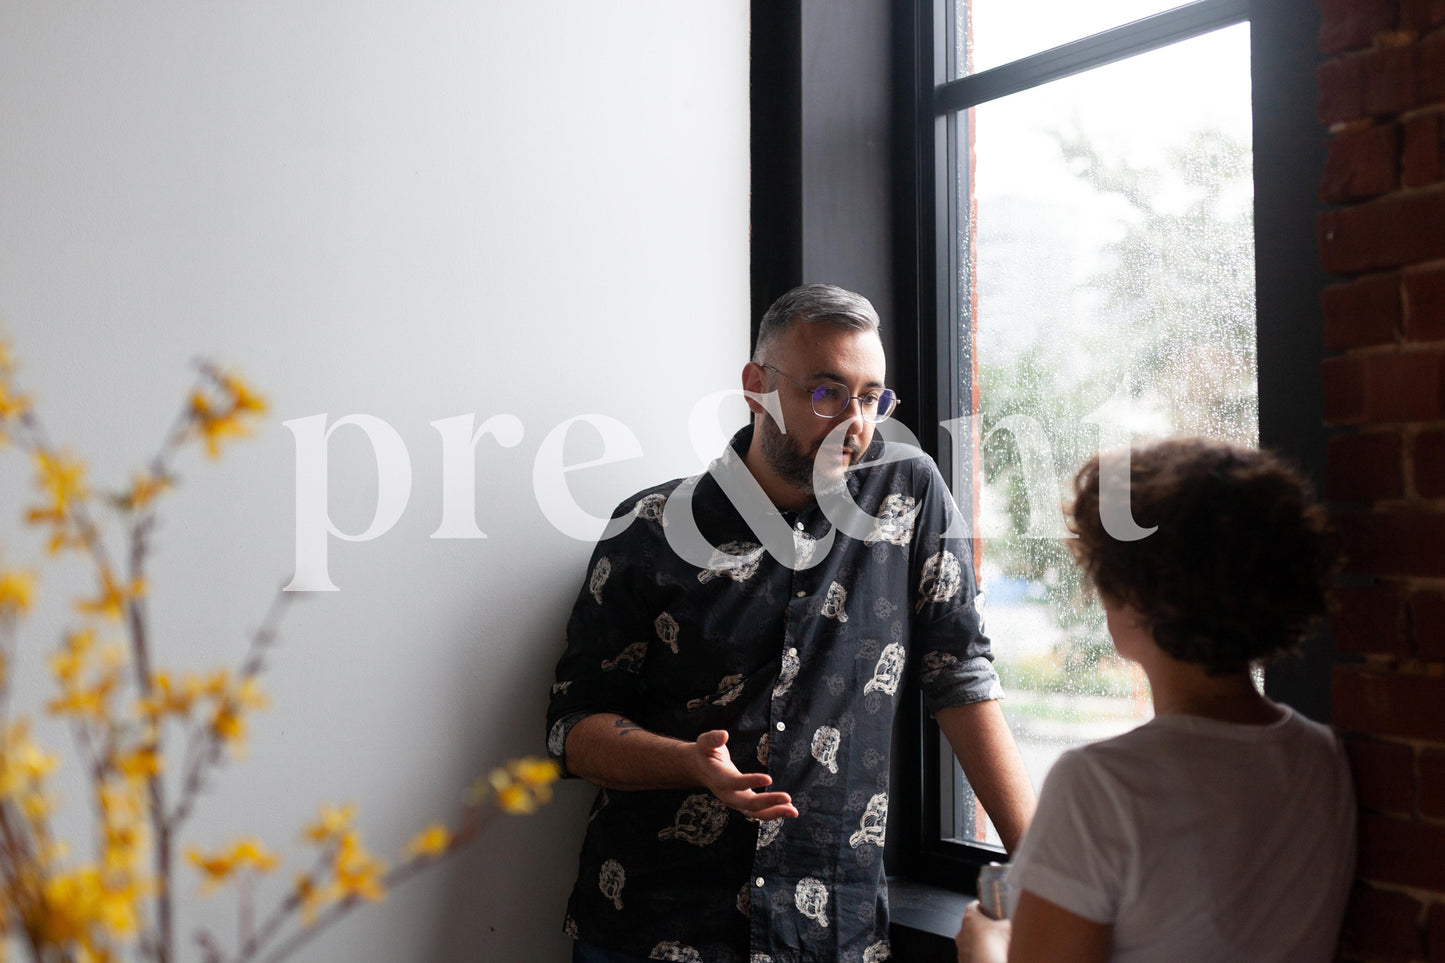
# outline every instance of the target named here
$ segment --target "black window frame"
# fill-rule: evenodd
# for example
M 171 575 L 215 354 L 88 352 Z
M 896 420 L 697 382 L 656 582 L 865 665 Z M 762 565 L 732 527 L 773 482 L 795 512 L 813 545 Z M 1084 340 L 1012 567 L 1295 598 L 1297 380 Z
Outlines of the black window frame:
M 1314 115 L 1313 83 L 1302 83 L 1301 58 L 1309 64 L 1309 81 L 1318 57 L 1313 16 L 1290 23 L 1285 13 L 1298 14 L 1300 4 L 1269 5 L 1258 0 L 1199 0 L 967 76 L 956 76 L 948 29 L 956 0 L 921 0 L 913 5 L 914 54 L 912 168 L 916 186 L 916 382 L 903 389 L 918 399 L 914 431 L 950 481 L 960 505 L 972 504 L 972 478 L 952 478 L 954 437 L 937 426 L 965 409 L 960 400 L 971 394 L 969 346 L 951 321 L 958 312 L 960 253 L 952 212 L 958 210 L 958 130 L 967 108 L 1234 25 L 1250 23 L 1255 155 L 1256 314 L 1258 320 L 1261 444 L 1284 451 L 1318 480 L 1322 475 L 1323 436 L 1318 398 L 1319 343 L 1318 294 L 1324 283 L 1313 251 L 1316 178 L 1299 176 L 1322 165 L 1320 133 L 1307 123 Z M 996 848 L 953 841 L 940 831 L 945 811 L 956 805 L 962 787 L 945 785 L 947 744 L 914 695 L 914 713 L 900 739 L 901 757 L 909 760 L 907 771 L 896 771 L 908 787 L 898 828 L 904 832 L 892 865 L 896 871 L 932 884 L 972 893 L 979 866 L 1002 857 Z M 1316 718 L 1328 719 L 1330 640 L 1322 634 L 1311 640 L 1300 663 L 1266 675 L 1268 693 Z M 1271 88 L 1268 78 L 1289 74 L 1291 83 Z M 1290 174 L 1288 158 L 1310 160 Z

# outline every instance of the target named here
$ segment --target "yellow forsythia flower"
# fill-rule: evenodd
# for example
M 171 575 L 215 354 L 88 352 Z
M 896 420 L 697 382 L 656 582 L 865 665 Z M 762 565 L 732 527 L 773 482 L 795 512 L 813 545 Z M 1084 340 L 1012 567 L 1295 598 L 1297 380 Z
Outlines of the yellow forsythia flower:
M 150 889 L 137 880 L 111 877 L 94 866 L 86 865 L 74 870 L 52 874 L 43 883 L 43 911 L 35 921 L 40 943 L 45 946 L 73 946 L 77 952 L 73 959 L 98 961 L 111 959 L 105 947 L 111 938 L 128 939 L 139 929 L 139 905 Z
M 153 721 L 168 715 L 183 717 L 188 716 L 196 699 L 201 694 L 203 682 L 194 676 L 184 676 L 179 686 L 173 683 L 170 673 L 162 670 L 152 673 L 150 681 L 150 694 L 139 701 L 138 708 L 140 713 Z
M 522 815 L 534 813 L 539 805 L 550 802 L 552 795 L 550 784 L 558 778 L 560 771 L 552 760 L 535 757 L 526 757 L 509 762 L 505 767 L 493 770 L 487 779 L 496 795 L 496 805 L 505 812 Z
M 37 473 L 37 485 L 43 494 L 47 495 L 50 508 L 61 514 L 68 512 L 73 502 L 82 500 L 88 496 L 88 490 L 85 484 L 86 465 L 81 461 L 61 452 L 53 452 L 42 449 L 35 452 L 34 457 Z
M 85 664 L 87 655 L 93 647 L 95 640 L 94 630 L 83 629 L 68 633 L 60 652 L 53 654 L 49 659 L 52 674 L 62 686 L 72 683 L 80 674 Z
M 350 832 L 355 815 L 355 805 L 337 806 L 323 805 L 320 810 L 317 821 L 307 826 L 304 831 L 305 838 L 313 842 L 322 843 L 338 840 Z
M 267 410 L 268 404 L 264 397 L 257 393 L 238 376 L 231 371 L 220 375 L 220 381 L 223 387 L 231 397 L 233 408 L 239 412 L 262 413 Z
M 99 908 L 99 918 L 104 926 L 121 938 L 129 938 L 138 931 L 141 914 L 140 901 L 150 893 L 150 889 L 131 881 L 121 886 L 108 886 L 102 891 Z M 97 957 L 101 960 L 109 959 L 108 954 Z
M 358 897 L 374 902 L 379 901 L 385 897 L 386 893 L 382 878 L 386 868 L 384 863 L 375 857 L 363 847 L 356 832 L 348 832 L 341 837 L 334 856 L 333 869 L 336 884 L 342 898 Z
M 249 427 L 244 420 L 267 410 L 267 401 L 234 373 L 210 373 L 224 398 L 214 399 L 203 390 L 196 390 L 191 396 L 189 412 L 192 420 L 192 431 L 205 442 L 208 456 L 213 458 L 219 456 L 221 443 L 229 438 L 243 436 L 249 433 Z
M 246 734 L 244 713 L 248 710 L 262 708 L 270 704 L 254 677 L 246 677 L 238 684 L 231 681 L 228 673 L 222 670 L 205 682 L 204 693 L 215 701 L 215 708 L 209 724 L 212 731 L 223 742 L 238 744 L 244 740 Z
M 103 853 L 103 865 L 111 877 L 117 874 L 139 877 L 147 860 L 148 811 L 146 803 L 148 788 L 141 780 L 109 778 L 98 788 L 97 799 L 101 817 Z
M 28 723 L 22 720 L 11 725 L 8 729 L 0 730 L 0 798 L 15 796 L 37 791 L 46 776 L 58 766 L 58 758 L 44 750 L 31 739 Z
M 147 471 L 135 473 L 130 489 L 119 498 L 120 506 L 129 511 L 138 511 L 148 505 L 158 496 L 171 486 L 171 479 L 156 476 Z
M 228 853 L 208 854 L 196 847 L 188 847 L 185 857 L 205 875 L 204 890 L 208 892 L 222 884 L 236 868 Z
M 116 823 L 142 819 L 146 812 L 146 805 L 141 792 L 125 781 L 111 779 L 106 781 L 98 788 L 97 799 L 102 815 L 106 821 Z
M 279 865 L 279 857 L 265 849 L 263 845 L 253 837 L 247 837 L 238 841 L 232 848 L 232 856 L 238 865 L 248 865 L 260 872 L 271 872 Z
M 221 444 L 226 438 L 241 437 L 247 434 L 247 430 L 234 413 L 204 417 L 197 416 L 197 430 L 205 442 L 208 457 L 213 458 L 219 457 Z
M 101 571 L 101 586 L 99 594 L 95 598 L 78 600 L 75 608 L 82 614 L 98 615 L 113 621 L 120 621 L 128 602 L 143 595 L 145 591 L 144 579 L 136 579 L 128 585 L 123 585 L 116 580 L 112 572 L 107 568 Z
M 104 887 L 100 871 L 92 866 L 84 866 L 71 871 L 57 873 L 44 880 L 44 912 L 38 920 L 42 944 L 57 945 L 88 941 L 91 927 L 102 917 L 101 906 Z
M 255 837 L 247 837 L 237 841 L 227 849 L 208 854 L 194 846 L 187 848 L 186 858 L 205 875 L 205 887 L 208 891 L 223 883 L 233 874 L 246 868 L 263 873 L 273 871 L 279 864 L 279 858 L 270 852 Z
M 27 396 L 15 393 L 5 382 L 0 381 L 0 421 L 7 421 L 23 415 L 30 408 L 30 400 Z
M 521 784 L 513 783 L 497 788 L 497 806 L 504 811 L 516 815 L 528 815 L 534 813 L 538 807 L 536 797 Z
M 18 617 L 28 611 L 32 604 L 35 587 L 35 577 L 31 572 L 20 570 L 0 570 L 0 616 Z
M 450 831 L 446 826 L 439 823 L 432 823 L 409 841 L 404 852 L 409 857 L 435 857 L 445 852 L 452 839 Z
M 114 691 L 112 686 L 102 683 L 88 687 L 76 687 L 65 690 L 62 695 L 50 701 L 46 707 L 51 714 L 93 718 L 98 721 L 106 717 L 108 696 Z
M 510 762 L 507 767 L 515 778 L 535 791 L 541 796 L 543 791 L 547 791 L 547 796 L 541 800 L 546 803 L 550 798 L 550 791 L 548 787 L 560 777 L 560 768 L 553 760 L 539 757 L 526 757 Z
M 106 719 L 110 710 L 110 700 L 121 685 L 125 658 L 125 649 L 117 644 L 108 645 L 101 650 L 96 668 L 96 673 L 87 685 L 80 680 L 80 674 L 88 665 L 89 642 L 85 642 L 86 650 L 77 655 L 67 650 L 52 657 L 52 670 L 61 684 L 61 694 L 47 705 L 48 712 L 59 715 L 87 716 L 100 721 Z
M 116 769 L 128 779 L 146 779 L 161 772 L 162 759 L 154 746 L 142 746 L 120 756 L 116 759 Z

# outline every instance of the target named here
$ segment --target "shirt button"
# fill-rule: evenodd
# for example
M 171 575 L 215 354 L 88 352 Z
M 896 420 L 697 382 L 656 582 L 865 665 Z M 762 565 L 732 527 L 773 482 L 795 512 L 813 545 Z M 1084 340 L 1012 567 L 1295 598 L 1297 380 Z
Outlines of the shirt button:
M 806 597 L 806 591 L 799 591 L 795 594 L 797 598 L 802 598 Z
M 757 877 L 755 880 L 755 885 L 758 887 L 762 887 L 766 884 L 763 877 Z
M 784 731 L 786 727 L 784 722 L 779 721 L 775 724 L 775 728 L 780 732 Z
M 800 532 L 805 531 L 805 526 L 801 521 L 797 521 L 795 525 L 795 529 Z

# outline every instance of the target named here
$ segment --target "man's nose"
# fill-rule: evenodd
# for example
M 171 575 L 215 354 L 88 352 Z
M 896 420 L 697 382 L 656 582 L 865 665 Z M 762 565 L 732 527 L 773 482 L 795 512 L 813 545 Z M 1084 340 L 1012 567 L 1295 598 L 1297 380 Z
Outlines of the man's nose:
M 866 426 L 863 410 L 863 402 L 857 397 L 850 397 L 844 409 L 838 416 L 839 422 L 845 421 L 850 422 L 849 429 L 849 434 L 860 434 Z

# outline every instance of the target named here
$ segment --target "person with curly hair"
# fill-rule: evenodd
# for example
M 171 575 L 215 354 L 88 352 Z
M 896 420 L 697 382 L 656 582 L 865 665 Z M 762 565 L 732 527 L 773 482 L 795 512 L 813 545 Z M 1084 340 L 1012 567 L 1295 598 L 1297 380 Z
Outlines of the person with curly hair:
M 1250 667 L 1292 652 L 1325 608 L 1327 584 L 1339 560 L 1323 511 L 1300 476 L 1269 452 L 1192 437 L 1155 442 L 1090 460 L 1077 474 L 1070 524 L 1076 558 L 1102 601 L 1111 637 L 1119 654 L 1141 665 L 1150 683 L 1156 717 L 1129 733 L 1066 752 L 1051 770 L 1041 791 L 1037 814 L 1013 858 L 1008 875 L 1009 919 L 993 920 L 971 903 L 956 940 L 959 961 L 1169 961 L 1272 960 L 1302 963 L 1332 960 L 1354 865 L 1355 801 L 1344 753 L 1333 731 L 1262 695 L 1253 682 Z

